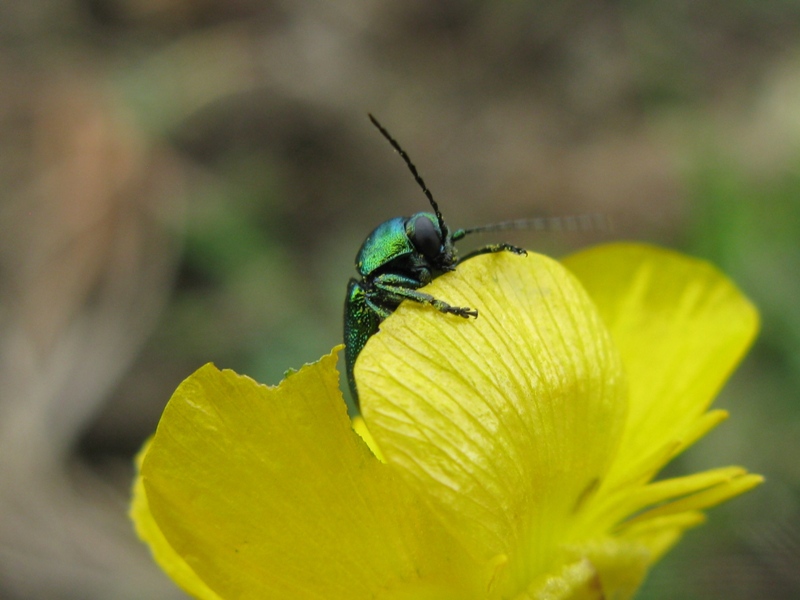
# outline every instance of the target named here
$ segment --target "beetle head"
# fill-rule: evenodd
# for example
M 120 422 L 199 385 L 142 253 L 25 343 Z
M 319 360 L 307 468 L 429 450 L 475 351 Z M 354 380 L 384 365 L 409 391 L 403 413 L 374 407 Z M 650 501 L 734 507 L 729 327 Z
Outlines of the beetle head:
M 406 233 L 414 248 L 435 268 L 442 271 L 454 270 L 457 259 L 455 247 L 448 233 L 443 233 L 440 226 L 439 215 L 428 213 L 417 213 L 408 219 L 406 223 Z

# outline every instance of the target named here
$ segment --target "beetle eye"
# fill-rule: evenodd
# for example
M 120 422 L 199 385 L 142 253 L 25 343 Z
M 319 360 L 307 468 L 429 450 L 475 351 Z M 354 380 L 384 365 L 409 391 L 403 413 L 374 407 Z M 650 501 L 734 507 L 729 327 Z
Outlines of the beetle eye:
M 414 221 L 412 231 L 410 238 L 416 249 L 428 258 L 434 258 L 441 253 L 442 240 L 439 233 L 436 229 L 431 220 L 423 216 L 418 216 Z

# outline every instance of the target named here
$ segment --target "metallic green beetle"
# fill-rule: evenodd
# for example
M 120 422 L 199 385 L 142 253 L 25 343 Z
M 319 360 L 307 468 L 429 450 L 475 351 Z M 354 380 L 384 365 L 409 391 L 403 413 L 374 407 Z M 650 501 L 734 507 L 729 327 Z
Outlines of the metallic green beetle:
M 404 160 L 429 201 L 434 213 L 420 212 L 408 217 L 395 217 L 379 225 L 365 240 L 356 257 L 356 267 L 361 279 L 351 278 L 348 285 L 344 315 L 345 358 L 348 381 L 354 400 L 358 405 L 358 397 L 354 371 L 355 362 L 370 337 L 377 332 L 380 324 L 405 300 L 427 304 L 442 312 L 466 318 L 478 316 L 478 311 L 468 307 L 453 306 L 419 290 L 441 274 L 454 270 L 460 261 L 454 244 L 468 234 L 480 231 L 508 228 L 502 224 L 458 230 L 450 232 L 432 195 L 406 153 L 374 117 L 369 115 L 372 122 Z M 478 254 L 502 251 L 525 255 L 526 250 L 504 243 L 485 246 L 465 256 L 462 261 Z

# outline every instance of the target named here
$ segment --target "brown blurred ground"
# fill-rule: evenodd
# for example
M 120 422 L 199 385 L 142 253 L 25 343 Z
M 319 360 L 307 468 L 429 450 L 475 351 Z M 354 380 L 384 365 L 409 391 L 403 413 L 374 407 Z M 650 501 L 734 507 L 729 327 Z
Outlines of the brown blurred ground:
M 454 227 L 529 216 L 601 213 L 614 221 L 615 233 L 512 233 L 508 241 L 556 254 L 603 240 L 631 238 L 666 244 L 709 257 L 729 271 L 763 308 L 765 328 L 760 345 L 720 400 L 733 418 L 675 467 L 678 471 L 739 462 L 768 476 L 768 486 L 713 513 L 710 526 L 691 535 L 653 575 L 639 598 L 797 598 L 800 588 L 798 432 L 800 428 L 800 317 L 796 316 L 799 265 L 800 3 L 788 1 L 669 2 L 376 2 L 161 0 L 0 1 L 0 550 L 0 597 L 11 599 L 180 598 L 135 539 L 125 516 L 132 455 L 156 424 L 160 410 L 179 381 L 207 360 L 275 384 L 285 370 L 318 358 L 340 340 L 342 300 L 356 249 L 373 226 L 389 217 L 425 209 L 425 201 L 402 164 L 365 119 L 374 112 L 409 151 Z

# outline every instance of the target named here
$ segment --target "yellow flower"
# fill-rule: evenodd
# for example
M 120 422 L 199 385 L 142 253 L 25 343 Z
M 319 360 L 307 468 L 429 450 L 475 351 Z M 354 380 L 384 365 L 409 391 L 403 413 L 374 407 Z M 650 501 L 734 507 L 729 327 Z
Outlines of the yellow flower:
M 166 572 L 189 593 L 201 599 L 519 599 L 556 600 L 623 599 L 632 597 L 650 566 L 689 528 L 703 521 L 702 510 L 756 486 L 762 479 L 734 466 L 673 479 L 652 481 L 662 466 L 724 419 L 727 413 L 707 407 L 751 342 L 759 325 L 756 311 L 731 282 L 707 263 L 643 245 L 618 244 L 587 250 L 559 263 L 540 255 L 516 256 L 504 253 L 474 257 L 424 290 L 455 305 L 478 307 L 481 317 L 470 321 L 444 316 L 427 307 L 405 302 L 365 347 L 356 366 L 363 418 L 350 423 L 338 386 L 335 351 L 271 388 L 207 364 L 181 384 L 167 406 L 152 442 L 142 450 L 132 512 L 138 531 Z

